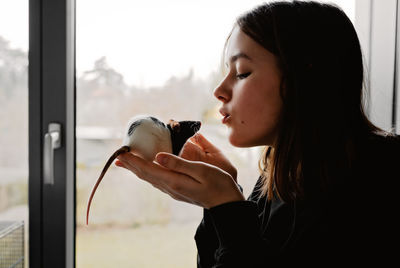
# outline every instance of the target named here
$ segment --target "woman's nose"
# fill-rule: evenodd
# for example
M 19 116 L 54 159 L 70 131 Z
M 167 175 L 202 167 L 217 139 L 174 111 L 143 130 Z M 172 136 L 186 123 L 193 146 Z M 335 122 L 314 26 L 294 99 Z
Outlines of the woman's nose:
M 224 84 L 223 80 L 214 90 L 214 96 L 219 100 L 224 103 L 229 101 L 230 97 L 230 95 Z

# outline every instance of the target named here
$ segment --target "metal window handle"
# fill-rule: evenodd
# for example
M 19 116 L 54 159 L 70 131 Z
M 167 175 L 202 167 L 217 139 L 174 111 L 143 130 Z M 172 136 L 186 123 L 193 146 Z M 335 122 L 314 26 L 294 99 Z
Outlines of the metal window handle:
M 61 147 L 61 125 L 58 123 L 50 123 L 48 127 L 48 133 L 45 134 L 44 139 L 44 159 L 43 164 L 44 180 L 44 184 L 54 184 L 54 150 Z

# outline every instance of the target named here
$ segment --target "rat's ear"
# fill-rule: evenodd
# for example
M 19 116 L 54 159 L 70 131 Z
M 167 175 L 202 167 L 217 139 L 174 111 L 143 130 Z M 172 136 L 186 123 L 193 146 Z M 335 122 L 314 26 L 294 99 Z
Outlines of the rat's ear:
M 168 122 L 168 123 L 171 127 L 173 131 L 178 132 L 180 131 L 180 124 L 179 122 L 172 119 L 171 118 Z

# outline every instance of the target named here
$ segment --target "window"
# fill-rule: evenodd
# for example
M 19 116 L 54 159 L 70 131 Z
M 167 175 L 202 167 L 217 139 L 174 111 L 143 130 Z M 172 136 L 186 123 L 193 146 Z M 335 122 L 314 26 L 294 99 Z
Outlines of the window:
M 258 176 L 257 162 L 262 148 L 236 148 L 230 145 L 226 137 L 226 127 L 220 123 L 221 117 L 218 112 L 220 104 L 211 93 L 221 78 L 218 68 L 223 46 L 236 16 L 263 1 L 169 1 L 77 0 L 76 6 L 77 122 L 77 226 L 76 261 L 77 267 L 195 267 L 196 249 L 193 237 L 202 216 L 201 208 L 176 201 L 124 170 L 111 166 L 99 187 L 92 204 L 89 226 L 85 226 L 86 204 L 90 191 L 108 157 L 120 146 L 122 132 L 129 117 L 139 114 L 152 114 L 165 122 L 172 118 L 176 120 L 202 120 L 201 133 L 224 151 L 238 169 L 238 177 L 246 195 L 250 193 Z M 353 20 L 354 16 L 354 1 L 338 1 Z
M 5 265 L 16 267 L 28 267 L 28 0 L 13 1 L 0 1 L 0 117 L 0 146 L 1 150 L 0 159 L 0 225 L 5 226 L 5 222 L 23 222 L 25 232 L 20 241 L 14 242 L 25 248 L 25 259 L 19 259 L 23 255 L 15 256 L 19 251 L 6 252 L 4 248 L 0 248 L 0 266 Z M 12 260 L 8 259 L 2 254 L 11 254 Z

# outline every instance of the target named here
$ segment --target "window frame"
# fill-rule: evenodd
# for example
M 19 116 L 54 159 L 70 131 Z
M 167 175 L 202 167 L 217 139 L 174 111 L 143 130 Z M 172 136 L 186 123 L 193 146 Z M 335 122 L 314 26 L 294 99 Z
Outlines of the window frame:
M 29 133 L 29 262 L 31 268 L 70 267 L 75 267 L 75 113 L 75 0 L 29 0 Z M 54 151 L 54 185 L 43 184 L 43 152 L 44 136 L 48 131 L 48 125 L 52 122 L 61 123 L 61 148 Z
M 365 71 L 366 103 L 366 109 L 369 117 L 372 122 L 385 130 L 400 134 L 400 107 L 396 104 L 400 102 L 399 89 L 399 56 L 400 46 L 399 7 L 398 0 L 379 1 L 373 0 L 356 0 L 356 15 L 355 24 L 363 51 Z

